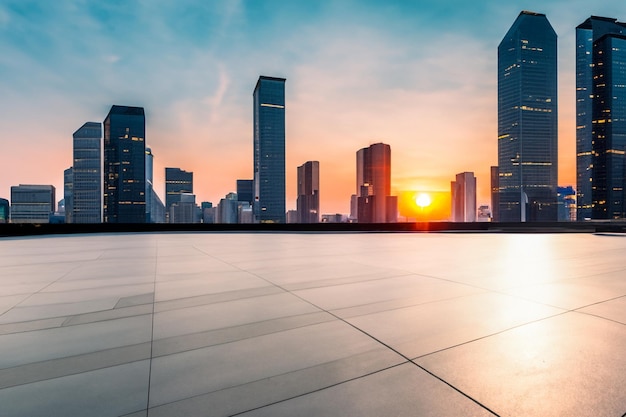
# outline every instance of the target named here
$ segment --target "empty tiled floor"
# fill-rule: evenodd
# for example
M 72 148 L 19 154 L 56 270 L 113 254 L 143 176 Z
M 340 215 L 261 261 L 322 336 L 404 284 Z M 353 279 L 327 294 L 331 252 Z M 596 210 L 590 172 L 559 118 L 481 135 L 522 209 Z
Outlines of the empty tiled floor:
M 626 405 L 626 236 L 594 234 L 459 234 L 167 233 L 56 236 L 0 239 L 0 415 L 5 416 L 331 416 L 625 416 Z

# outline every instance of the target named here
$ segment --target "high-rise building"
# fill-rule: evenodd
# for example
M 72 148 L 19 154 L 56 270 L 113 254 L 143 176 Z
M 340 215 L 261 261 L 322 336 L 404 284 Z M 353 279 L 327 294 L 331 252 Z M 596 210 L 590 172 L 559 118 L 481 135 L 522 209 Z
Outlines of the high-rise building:
M 64 194 L 63 205 L 64 223 L 73 223 L 73 183 L 74 176 L 72 166 L 64 171 Z M 60 203 L 58 208 L 61 213 L 61 204 Z
M 182 170 L 179 168 L 165 168 L 165 188 L 166 198 L 165 204 L 168 214 L 172 205 L 181 201 L 181 194 L 185 193 L 189 194 L 193 194 L 193 172 L 189 172 Z
M 8 223 L 10 218 L 10 207 L 8 199 L 0 198 L 0 222 L 1 224 Z
M 145 116 L 144 109 L 140 107 L 130 107 L 113 105 L 104 121 L 104 196 L 103 217 L 104 223 L 145 223 L 146 218 L 145 155 Z
M 592 214 L 593 219 L 621 219 L 626 218 L 626 203 L 625 199 L 626 175 L 626 35 L 618 34 L 607 34 L 595 41 L 593 47 L 593 58 L 594 62 L 593 73 L 594 82 L 593 89 L 592 119 L 593 157 Z
M 499 178 L 499 221 L 557 221 L 557 180 L 558 164 L 557 143 L 558 139 L 557 112 L 557 36 L 544 14 L 522 11 L 501 42 L 498 48 L 498 156 Z
M 496 222 L 500 221 L 499 212 L 499 168 L 496 166 L 491 166 L 490 170 L 491 190 L 491 217 L 492 221 Z
M 197 214 L 196 195 L 189 193 L 180 193 L 178 196 L 178 201 L 174 202 L 169 208 L 169 223 L 176 223 L 180 224 L 185 223 L 196 223 L 200 221 L 199 216 Z
M 11 213 L 10 215 L 12 223 L 50 223 L 50 216 L 54 213 L 56 204 L 55 193 L 55 187 L 51 185 L 21 185 L 11 187 Z
M 153 203 L 152 193 L 154 192 L 153 179 L 153 170 L 154 156 L 150 147 L 146 146 L 145 151 L 145 172 L 146 176 L 145 183 L 146 207 L 146 222 L 151 223 L 157 223 L 152 220 L 152 201 Z
M 601 98 L 594 93 L 594 86 L 605 83 L 606 79 L 598 83 L 593 73 L 601 73 L 610 70 L 615 71 L 610 61 L 602 60 L 603 68 L 598 67 L 594 53 L 594 45 L 602 37 L 609 34 L 626 34 L 626 23 L 619 23 L 616 19 L 592 16 L 576 28 L 576 98 L 577 128 L 576 132 L 577 172 L 576 200 L 577 204 L 577 220 L 592 219 L 593 193 L 592 188 L 597 184 L 601 189 L 605 189 L 594 173 L 594 155 L 598 154 L 594 148 L 594 120 L 608 120 L 610 124 L 615 120 L 602 114 L 598 119 L 594 119 L 594 104 L 600 111 L 609 110 L 615 106 L 616 100 L 612 98 L 601 107 Z M 609 218 L 608 212 L 604 215 L 606 205 L 600 204 L 602 218 Z M 619 154 L 607 155 L 606 151 L 596 150 L 612 159 Z M 604 147 L 606 143 L 604 138 L 598 138 L 600 147 Z M 599 201 L 606 198 L 597 195 Z M 606 44 L 606 40 L 600 44 Z
M 308 161 L 297 168 L 297 223 L 318 223 L 320 214 L 319 207 L 319 161 Z
M 238 223 L 238 206 L 239 208 L 238 198 L 237 194 L 231 192 L 221 199 L 218 205 L 218 216 L 217 223 L 223 223 L 234 224 Z
M 241 202 L 246 202 L 252 206 L 254 199 L 254 189 L 253 180 L 243 179 L 238 179 L 236 182 L 238 201 Z
M 285 79 L 272 77 L 260 76 L 253 92 L 253 120 L 254 156 L 253 172 L 254 176 L 254 199 L 253 206 L 255 222 L 285 223 L 286 208 L 285 203 L 286 184 L 285 171 Z
M 451 182 L 451 189 L 452 217 L 452 221 L 457 222 L 475 222 L 476 220 L 477 205 L 476 192 L 476 179 L 473 172 L 464 172 L 456 175 L 456 180 Z
M 102 194 L 101 148 L 102 128 L 101 123 L 87 122 L 73 134 L 73 198 L 70 206 L 66 204 L 66 222 L 77 223 L 102 223 Z M 67 216 L 68 211 L 72 216 Z
M 146 222 L 151 223 L 164 223 L 166 219 L 165 207 L 162 201 L 154 189 L 153 171 L 154 161 L 154 155 L 150 147 L 146 147 L 145 155 L 146 177 Z
M 397 196 L 391 196 L 391 152 L 389 144 L 377 143 L 366 148 L 360 149 L 357 153 L 357 217 L 359 223 L 391 223 L 397 221 Z
M 561 222 L 573 221 L 576 220 L 576 193 L 572 186 L 566 187 L 558 187 L 558 221 Z

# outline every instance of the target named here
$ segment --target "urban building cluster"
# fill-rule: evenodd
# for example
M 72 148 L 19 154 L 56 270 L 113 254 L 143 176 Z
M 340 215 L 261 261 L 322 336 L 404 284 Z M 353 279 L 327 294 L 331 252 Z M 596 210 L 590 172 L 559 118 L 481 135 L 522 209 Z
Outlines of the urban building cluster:
M 455 222 L 496 221 L 509 222 L 625 219 L 626 212 L 626 24 L 610 18 L 592 16 L 576 28 L 576 153 L 577 187 L 558 187 L 557 35 L 544 14 L 522 11 L 498 46 L 498 165 L 491 167 L 491 206 L 477 206 L 476 179 L 473 172 L 458 173 L 451 183 L 451 220 Z M 285 78 L 260 76 L 253 92 L 253 179 L 236 179 L 236 192 L 228 194 L 215 205 L 209 202 L 197 203 L 193 188 L 193 173 L 177 168 L 165 168 L 165 203 L 155 193 L 153 178 L 153 152 L 147 145 L 144 108 L 113 105 L 103 123 L 87 122 L 73 134 L 73 166 L 65 171 L 64 198 L 56 211 L 55 188 L 50 185 L 19 185 L 11 188 L 11 202 L 0 198 L 0 222 L 137 223 L 264 223 L 297 223 L 337 222 L 386 223 L 398 221 L 398 198 L 391 195 L 391 150 L 389 144 L 377 143 L 356 151 L 356 192 L 351 198 L 349 215 L 320 215 L 320 166 L 318 161 L 307 161 L 297 168 L 297 209 L 286 212 L 285 119 Z

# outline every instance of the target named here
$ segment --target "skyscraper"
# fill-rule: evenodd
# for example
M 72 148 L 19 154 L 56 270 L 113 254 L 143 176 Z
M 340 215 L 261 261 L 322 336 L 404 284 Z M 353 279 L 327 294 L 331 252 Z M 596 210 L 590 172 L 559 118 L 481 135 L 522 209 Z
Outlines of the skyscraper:
M 297 223 L 319 223 L 319 161 L 308 161 L 297 168 Z
M 557 36 L 544 14 L 522 11 L 501 42 L 498 48 L 498 156 L 499 178 L 499 211 L 500 221 L 557 221 L 557 178 L 558 166 L 557 141 L 558 135 L 557 116 Z
M 490 169 L 491 198 L 491 205 L 492 221 L 496 222 L 500 221 L 499 210 L 499 168 L 496 166 L 491 166 Z
M 56 205 L 55 192 L 55 187 L 51 185 L 21 185 L 11 187 L 11 223 L 49 223 L 51 215 L 54 213 Z
M 144 109 L 140 107 L 130 107 L 113 105 L 110 110 L 104 122 L 104 198 L 103 215 L 105 223 L 145 223 L 146 218 L 145 155 L 145 116 Z
M 593 42 L 593 78 L 592 123 L 593 158 L 592 207 L 592 219 L 618 219 L 626 217 L 626 203 L 625 199 L 626 175 L 626 35 L 618 34 L 606 34 Z
M 181 201 L 181 195 L 184 193 L 189 194 L 193 194 L 193 172 L 188 172 L 178 168 L 165 168 L 165 186 L 166 200 L 165 202 L 166 212 L 170 212 L 171 206 Z
M 357 151 L 357 217 L 359 223 L 388 223 L 397 221 L 397 197 L 390 196 L 391 188 L 391 152 L 389 144 L 378 143 Z
M 452 221 L 457 222 L 476 222 L 476 217 L 477 206 L 476 201 L 476 179 L 473 172 L 464 172 L 456 175 L 456 180 L 451 182 Z
M 64 197 L 62 201 L 64 205 L 63 210 L 65 218 L 65 223 L 73 223 L 73 180 L 74 176 L 72 166 L 64 171 Z M 59 211 L 61 211 L 60 203 L 59 205 Z
M 166 218 L 165 207 L 162 201 L 154 189 L 153 173 L 154 159 L 154 155 L 150 147 L 146 147 L 146 162 L 145 160 L 146 168 L 146 221 L 150 223 L 164 223 Z
M 285 79 L 272 77 L 260 76 L 254 90 L 253 97 L 253 126 L 254 148 L 253 178 L 254 186 L 254 202 L 253 206 L 255 222 L 285 223 L 285 195 L 286 191 L 285 166 Z
M 576 132 L 577 172 L 576 198 L 577 204 L 577 220 L 583 220 L 592 218 L 592 207 L 593 203 L 592 188 L 599 181 L 594 174 L 594 141 L 593 137 L 594 125 L 593 106 L 599 100 L 594 93 L 594 68 L 596 68 L 594 57 L 594 43 L 606 34 L 626 34 L 626 23 L 619 22 L 615 19 L 592 16 L 576 28 L 576 98 L 577 128 Z M 606 155 L 606 150 L 601 153 Z M 608 63 L 603 61 L 603 65 Z
M 236 183 L 238 202 L 246 202 L 252 206 L 254 199 L 253 195 L 254 193 L 254 189 L 253 180 L 241 179 L 237 179 Z
M 78 223 L 100 223 L 102 219 L 102 191 L 101 150 L 102 127 L 101 123 L 87 122 L 73 134 L 73 200 L 71 207 L 66 204 L 66 213 L 71 209 L 71 219 L 67 222 Z

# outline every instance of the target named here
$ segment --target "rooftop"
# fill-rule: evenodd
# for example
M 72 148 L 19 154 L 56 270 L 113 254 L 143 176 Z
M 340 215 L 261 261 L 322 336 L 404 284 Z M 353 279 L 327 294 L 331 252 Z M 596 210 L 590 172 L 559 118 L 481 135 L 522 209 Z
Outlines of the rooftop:
M 374 233 L 112 233 L 0 238 L 0 402 L 3 416 L 207 416 L 379 415 L 434 416 L 623 416 L 626 411 L 626 355 L 626 235 L 614 233 Z

